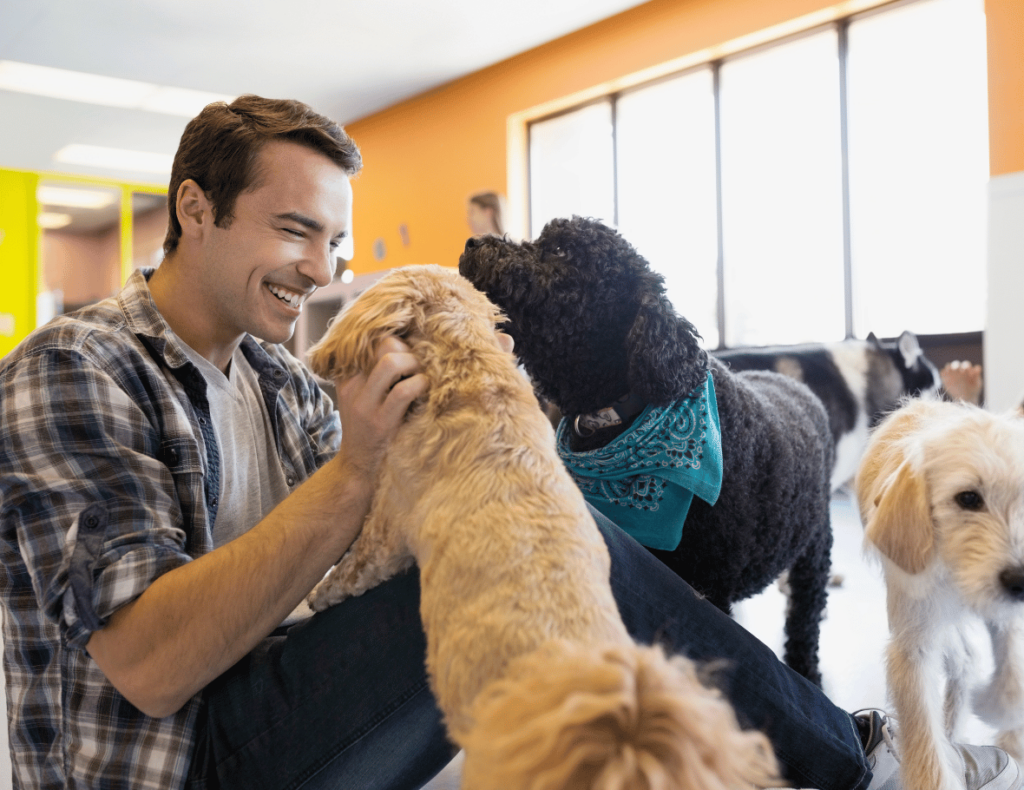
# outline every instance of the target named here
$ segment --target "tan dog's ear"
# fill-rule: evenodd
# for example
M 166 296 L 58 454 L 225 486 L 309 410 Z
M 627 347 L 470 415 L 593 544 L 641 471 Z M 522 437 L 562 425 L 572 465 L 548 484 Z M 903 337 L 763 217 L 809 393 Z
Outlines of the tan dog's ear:
M 373 367 L 379 342 L 389 336 L 405 337 L 419 314 L 414 303 L 402 289 L 389 287 L 383 281 L 365 292 L 332 322 L 323 338 L 310 348 L 307 361 L 313 372 L 326 379 L 348 378 L 358 373 L 368 373 Z
M 875 499 L 873 512 L 870 516 L 865 531 L 865 537 L 901 569 L 910 574 L 920 573 L 926 568 L 931 559 L 934 547 L 934 534 L 925 481 L 913 468 L 909 461 L 904 461 L 885 484 Z

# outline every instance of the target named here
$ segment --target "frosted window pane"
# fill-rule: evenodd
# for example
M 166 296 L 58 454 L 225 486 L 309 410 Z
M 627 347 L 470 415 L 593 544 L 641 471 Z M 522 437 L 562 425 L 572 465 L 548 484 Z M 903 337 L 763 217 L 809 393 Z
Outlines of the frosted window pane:
M 731 346 L 839 340 L 845 336 L 841 191 L 841 162 L 838 61 L 836 32 L 829 30 L 724 63 L 721 71 L 723 243 L 726 307 L 726 344 Z
M 854 278 L 854 321 L 856 335 L 895 336 L 907 328 L 919 334 L 976 331 L 983 328 L 986 290 L 985 239 L 985 187 L 988 176 L 985 22 L 981 0 L 927 0 L 852 22 L 849 34 L 849 111 L 851 183 L 851 248 Z
M 622 233 L 666 280 L 667 293 L 677 311 L 688 318 L 701 333 L 708 348 L 718 346 L 717 309 L 717 228 L 713 84 L 710 70 L 701 70 L 621 96 L 616 109 L 619 206 L 619 227 Z
M 536 237 L 551 218 L 579 215 L 595 217 L 611 224 L 614 220 L 614 169 L 611 103 L 604 101 L 530 126 L 530 178 L 531 236 Z

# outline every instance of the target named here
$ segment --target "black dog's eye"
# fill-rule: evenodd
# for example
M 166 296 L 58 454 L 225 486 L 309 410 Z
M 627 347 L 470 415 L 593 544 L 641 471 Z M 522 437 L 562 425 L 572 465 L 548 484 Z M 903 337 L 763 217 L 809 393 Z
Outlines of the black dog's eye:
M 982 497 L 978 492 L 971 490 L 966 490 L 955 495 L 954 500 L 962 509 L 970 511 L 977 511 L 982 509 L 984 505 L 984 501 Z

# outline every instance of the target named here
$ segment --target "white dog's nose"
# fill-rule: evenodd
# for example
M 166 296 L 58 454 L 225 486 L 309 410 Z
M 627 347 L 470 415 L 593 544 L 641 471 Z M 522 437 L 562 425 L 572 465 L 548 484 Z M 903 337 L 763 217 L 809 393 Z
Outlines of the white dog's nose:
M 1024 567 L 1017 567 L 1003 570 L 1000 575 L 999 580 L 1007 594 L 1016 601 L 1024 601 Z

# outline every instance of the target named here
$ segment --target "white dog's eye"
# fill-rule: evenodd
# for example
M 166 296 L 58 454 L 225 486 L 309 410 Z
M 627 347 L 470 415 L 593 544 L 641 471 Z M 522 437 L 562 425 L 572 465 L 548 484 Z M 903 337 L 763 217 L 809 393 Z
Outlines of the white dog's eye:
M 982 509 L 984 505 L 984 500 L 978 492 L 972 490 L 968 490 L 959 493 L 954 497 L 954 501 L 964 510 L 975 511 Z

